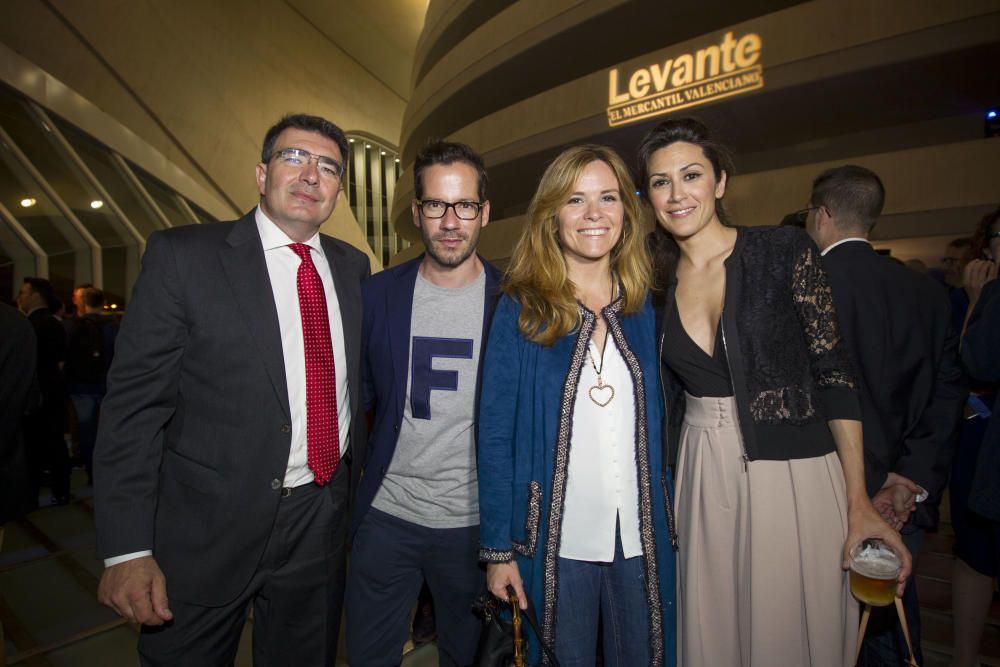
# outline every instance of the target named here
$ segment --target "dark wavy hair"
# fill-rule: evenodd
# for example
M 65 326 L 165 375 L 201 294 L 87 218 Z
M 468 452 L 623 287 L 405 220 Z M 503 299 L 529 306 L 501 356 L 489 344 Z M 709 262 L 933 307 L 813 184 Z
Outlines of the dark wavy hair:
M 645 201 L 649 202 L 649 163 L 654 153 L 679 141 L 699 146 L 712 167 L 716 180 L 720 180 L 724 172 L 729 180 L 735 174 L 731 151 L 715 137 L 711 130 L 697 119 L 688 117 L 663 121 L 648 132 L 640 143 L 637 152 L 637 186 Z M 649 238 L 649 247 L 653 258 L 654 280 L 654 289 L 661 290 L 672 280 L 679 253 L 679 249 L 675 241 L 658 223 Z M 716 214 L 723 225 L 728 225 L 730 220 L 721 198 L 715 201 Z
M 986 257 L 985 251 L 989 248 L 989 235 L 994 225 L 1000 224 L 1000 205 L 997 209 L 983 217 L 978 224 L 976 229 L 971 238 L 971 243 L 967 251 L 966 260 L 983 259 Z M 992 257 L 993 261 L 1000 261 L 1000 258 Z

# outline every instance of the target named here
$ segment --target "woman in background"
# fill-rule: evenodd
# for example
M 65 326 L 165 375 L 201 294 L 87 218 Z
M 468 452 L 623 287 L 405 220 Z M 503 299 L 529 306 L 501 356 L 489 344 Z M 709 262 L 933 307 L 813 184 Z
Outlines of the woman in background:
M 999 377 L 986 371 L 989 354 L 985 340 L 996 340 L 1000 333 L 997 326 L 981 316 L 985 309 L 979 305 L 985 292 L 997 295 L 997 263 L 1000 259 L 1000 207 L 981 219 L 972 238 L 962 280 L 969 304 L 965 319 L 970 325 L 963 333 L 963 358 L 970 381 L 971 392 L 966 415 L 952 462 L 952 475 L 949 485 L 950 509 L 955 538 L 952 576 L 953 654 L 949 667 L 974 667 L 979 664 L 979 649 L 993 594 L 994 580 L 998 573 L 997 524 L 988 518 L 989 513 L 970 510 L 970 495 L 976 474 L 984 480 L 989 473 L 990 451 L 995 467 L 1000 449 L 995 441 L 990 449 L 985 439 L 988 427 L 993 429 L 993 440 L 1000 439 L 1000 423 L 997 419 Z M 1000 519 L 1000 504 L 993 497 L 993 519 Z M 970 329 L 973 334 L 973 346 L 969 346 L 967 336 Z M 979 324 L 971 327 L 974 316 Z
M 674 557 L 668 528 L 669 498 L 661 451 L 662 404 L 655 339 L 655 316 L 648 296 L 650 263 L 633 183 L 621 159 L 610 148 L 588 145 L 564 150 L 546 170 L 529 207 L 525 228 L 511 258 L 504 294 L 494 317 L 485 359 L 478 444 L 482 560 L 487 563 L 487 583 L 492 593 L 505 599 L 508 584 L 539 611 L 543 640 L 564 667 L 595 665 L 599 618 L 602 623 L 605 666 L 674 665 Z M 528 659 L 534 663 L 541 658 L 538 645 L 532 641 Z

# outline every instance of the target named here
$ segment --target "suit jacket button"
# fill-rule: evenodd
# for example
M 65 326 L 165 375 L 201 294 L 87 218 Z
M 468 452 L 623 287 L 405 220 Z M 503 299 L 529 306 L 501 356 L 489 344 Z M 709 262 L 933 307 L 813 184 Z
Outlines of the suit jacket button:
M 291 429 L 290 425 L 288 424 L 283 424 L 281 427 L 281 432 L 284 433 L 290 433 Z
M 280 480 L 276 478 L 272 480 L 271 485 L 272 490 L 277 490 L 281 488 L 281 484 L 282 484 L 281 480 Z

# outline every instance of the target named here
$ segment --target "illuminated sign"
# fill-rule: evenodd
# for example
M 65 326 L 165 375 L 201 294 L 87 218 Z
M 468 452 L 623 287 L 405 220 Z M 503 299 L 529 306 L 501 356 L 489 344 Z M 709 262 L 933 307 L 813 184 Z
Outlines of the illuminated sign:
M 649 66 L 636 69 L 626 76 L 621 75 L 618 67 L 609 71 L 608 125 L 614 127 L 761 88 L 764 84 L 762 67 L 759 63 L 762 46 L 761 36 L 750 32 L 737 40 L 728 31 L 718 45 L 711 45 L 692 53 L 686 53 Z

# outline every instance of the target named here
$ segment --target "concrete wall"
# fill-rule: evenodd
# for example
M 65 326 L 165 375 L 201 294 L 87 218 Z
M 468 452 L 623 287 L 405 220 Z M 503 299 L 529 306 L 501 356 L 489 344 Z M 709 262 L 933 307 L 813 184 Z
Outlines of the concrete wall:
M 341 49 L 296 10 L 282 0 L 86 0 L 8 0 L 3 2 L 0 41 L 139 136 L 169 161 L 224 201 L 230 216 L 250 209 L 258 200 L 253 176 L 264 131 L 282 115 L 297 110 L 327 117 L 347 131 L 360 130 L 398 144 L 404 100 Z M 367 246 L 345 202 L 328 222 L 328 230 L 363 249 Z

